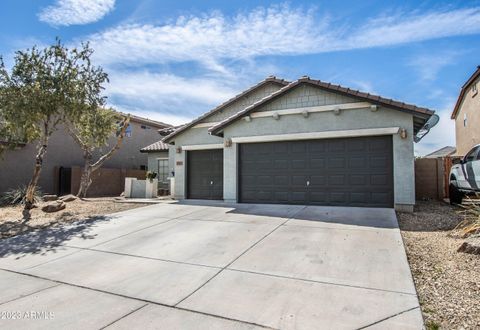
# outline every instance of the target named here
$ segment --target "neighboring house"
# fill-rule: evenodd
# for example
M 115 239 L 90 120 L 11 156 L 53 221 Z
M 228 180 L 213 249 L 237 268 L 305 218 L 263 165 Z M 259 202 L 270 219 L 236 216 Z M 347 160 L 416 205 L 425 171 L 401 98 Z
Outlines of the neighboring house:
M 63 126 L 53 133 L 50 139 L 39 182 L 40 189 L 45 193 L 67 193 L 76 188 L 76 182 L 71 183 L 72 171 L 76 173 L 80 171 L 78 167 L 82 167 L 84 163 L 83 152 L 69 135 L 65 131 Z M 171 125 L 140 117 L 131 115 L 131 121 L 121 147 L 112 158 L 106 161 L 102 168 L 133 170 L 146 170 L 148 158 L 146 154 L 139 152 L 141 148 L 158 140 L 158 130 L 163 128 L 170 127 Z M 10 189 L 28 184 L 33 173 L 36 151 L 36 143 L 31 143 L 5 152 L 0 159 L 0 194 Z M 123 187 L 115 187 L 111 186 L 112 194 L 123 191 Z M 110 141 L 110 146 L 104 146 L 106 151 L 117 141 L 114 137 Z M 110 171 L 108 177 L 115 177 L 119 171 Z M 110 187 L 106 187 L 102 191 L 108 193 Z
M 461 156 L 465 156 L 471 148 L 480 143 L 480 95 L 478 95 L 478 89 L 480 89 L 480 65 L 477 69 L 462 87 L 450 119 L 455 119 L 456 137 L 456 147 L 457 151 L 456 155 Z
M 175 152 L 171 154 L 175 163 L 175 199 L 221 199 L 231 202 L 390 207 L 411 211 L 415 202 L 413 137 L 433 114 L 431 110 L 303 77 L 293 82 L 270 77 L 167 136 L 163 141 L 175 145 Z
M 157 177 L 159 184 L 159 189 L 169 189 L 169 178 L 173 176 L 174 165 L 173 162 L 173 157 L 169 159 L 169 148 L 172 148 L 169 145 L 160 141 L 158 141 L 139 150 L 142 153 L 147 153 L 148 158 L 147 167 L 148 170 L 157 173 Z
M 442 148 L 441 148 L 431 153 L 424 156 L 423 158 L 443 158 L 445 157 L 454 155 L 456 152 L 456 148 L 452 146 L 447 146 Z

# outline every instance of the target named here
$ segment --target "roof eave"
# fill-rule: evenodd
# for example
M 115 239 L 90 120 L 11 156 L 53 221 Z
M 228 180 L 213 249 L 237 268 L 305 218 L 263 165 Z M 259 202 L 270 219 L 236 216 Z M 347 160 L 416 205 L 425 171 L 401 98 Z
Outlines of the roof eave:
M 276 83 L 285 86 L 289 84 L 289 82 L 283 79 L 280 79 L 273 76 L 268 77 L 255 85 L 242 92 L 228 100 L 217 107 L 202 115 L 198 117 L 192 121 L 184 125 L 162 139 L 162 142 L 167 143 L 171 143 L 172 138 L 191 127 L 202 120 L 207 118 L 235 102 L 240 98 L 245 96 L 267 83 Z
M 432 110 L 424 108 L 419 109 L 419 111 L 410 110 L 396 105 L 387 103 L 380 100 L 373 100 L 370 98 L 364 97 L 360 95 L 354 95 L 338 89 L 331 89 L 321 85 L 319 81 L 314 81 L 307 77 L 302 77 L 270 95 L 246 108 L 240 111 L 236 114 L 214 126 L 209 129 L 209 134 L 217 136 L 223 136 L 223 132 L 224 128 L 241 118 L 247 115 L 259 107 L 280 97 L 283 93 L 303 83 L 309 84 L 321 89 L 359 99 L 378 105 L 411 114 L 415 117 L 422 119 L 423 123 L 422 128 L 426 121 L 436 112 Z

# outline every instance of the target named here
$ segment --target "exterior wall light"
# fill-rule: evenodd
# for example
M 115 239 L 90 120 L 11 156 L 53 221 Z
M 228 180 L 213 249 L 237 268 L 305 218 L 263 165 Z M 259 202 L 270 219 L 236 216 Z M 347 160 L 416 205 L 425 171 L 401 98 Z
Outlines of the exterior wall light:
M 228 138 L 224 140 L 224 147 L 228 148 L 232 146 L 232 140 L 229 138 Z
M 275 120 L 279 120 L 280 118 L 279 114 L 276 112 L 274 114 L 273 112 L 273 117 Z
M 340 115 L 340 110 L 341 112 L 340 107 L 335 107 L 334 110 L 333 109 L 335 115 Z
M 371 104 L 370 109 L 372 112 L 376 112 L 378 110 L 378 106 L 376 105 L 372 105 Z
M 178 147 L 174 150 L 176 150 L 176 154 L 177 152 L 178 154 L 182 152 L 182 148 L 180 147 Z
M 407 130 L 405 128 L 401 128 L 400 131 L 400 136 L 402 139 L 406 139 L 407 137 Z
M 250 122 L 251 121 L 251 117 L 249 116 L 245 116 L 244 118 L 246 122 Z
M 306 110 L 305 109 L 302 113 L 303 117 L 306 118 L 309 116 L 309 112 Z

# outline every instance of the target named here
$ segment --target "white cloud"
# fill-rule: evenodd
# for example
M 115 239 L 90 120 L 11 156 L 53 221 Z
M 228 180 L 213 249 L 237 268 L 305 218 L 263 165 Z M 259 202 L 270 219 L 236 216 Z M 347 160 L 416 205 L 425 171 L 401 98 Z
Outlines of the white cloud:
M 38 16 L 40 20 L 54 26 L 58 26 L 81 25 L 95 22 L 101 19 L 111 11 L 114 10 L 115 0 L 56 0 L 55 4 L 42 9 Z
M 97 58 L 104 63 L 160 63 L 194 61 L 203 63 L 206 67 L 221 72 L 224 68 L 220 61 L 227 59 L 243 60 L 265 55 L 287 55 L 306 54 L 395 45 L 450 36 L 480 33 L 480 8 L 463 9 L 431 12 L 423 14 L 403 13 L 391 16 L 369 19 L 365 24 L 357 26 L 346 26 L 332 20 L 326 16 L 318 17 L 314 10 L 295 9 L 285 5 L 256 9 L 249 13 L 228 17 L 219 12 L 201 16 L 181 17 L 173 23 L 162 25 L 144 25 L 134 24 L 118 26 L 88 37 L 97 53 Z
M 110 83 L 107 87 L 106 93 L 109 97 L 110 102 L 124 108 L 128 108 L 137 113 L 141 111 L 149 112 L 153 113 L 157 111 L 162 112 L 164 116 L 169 116 L 173 119 L 166 122 L 183 122 L 188 121 L 205 112 L 233 96 L 239 88 L 238 86 L 229 86 L 227 82 L 220 78 L 216 79 L 212 78 L 192 78 L 188 79 L 170 74 L 152 73 L 147 71 L 135 72 L 121 72 L 113 71 L 110 75 Z
M 328 44 L 330 35 L 323 38 L 321 34 L 314 33 L 327 26 L 326 20 L 316 20 L 312 11 L 303 11 L 299 9 L 293 9 L 285 5 L 257 9 L 247 14 L 242 14 L 229 18 L 219 12 L 197 17 L 181 17 L 171 24 L 161 25 L 142 25 L 136 24 L 122 25 L 88 37 L 96 51 L 96 57 L 103 63 L 160 63 L 193 61 L 200 62 L 210 69 L 221 72 L 225 70 L 218 60 L 225 59 L 233 59 L 244 60 L 263 55 L 283 55 L 303 53 L 307 53 L 318 43 Z
M 474 34 L 480 32 L 480 8 L 471 8 L 467 9 L 435 11 L 422 14 L 400 13 L 399 14 L 372 19 L 365 25 L 361 27 L 347 39 L 339 43 L 341 49 L 364 48 L 395 45 L 445 37 L 463 35 Z
M 365 23 L 351 24 L 337 21 L 326 15 L 321 16 L 314 9 L 294 8 L 286 5 L 261 8 L 229 17 L 219 12 L 194 16 L 183 16 L 172 22 L 161 24 L 122 24 L 83 38 L 91 41 L 96 61 L 106 67 L 111 74 L 112 83 L 107 92 L 111 97 L 111 102 L 119 106 L 149 113 L 159 112 L 178 120 L 192 119 L 232 96 L 263 76 L 269 71 L 259 65 L 259 56 L 282 56 L 312 54 L 366 48 L 391 46 L 445 37 L 480 33 L 480 8 L 429 11 L 425 13 L 409 12 L 365 19 Z M 452 132 L 449 118 L 442 116 L 442 120 L 416 148 L 418 152 L 453 142 L 452 137 L 444 134 L 440 126 Z M 145 71 L 132 73 L 131 68 L 149 68 L 151 64 L 175 72 L 174 67 L 178 63 L 197 66 L 194 78 L 184 78 L 170 74 L 162 74 Z M 433 78 L 447 64 L 447 59 L 428 60 L 420 58 L 411 62 L 427 80 Z M 358 80 L 355 84 L 363 89 L 372 90 L 372 86 Z
M 444 51 L 439 53 L 421 54 L 417 55 L 410 60 L 408 64 L 416 70 L 419 74 L 421 81 L 432 81 L 436 79 L 438 73 L 444 68 L 450 65 L 455 64 L 456 59 L 460 56 L 462 52 L 458 51 Z

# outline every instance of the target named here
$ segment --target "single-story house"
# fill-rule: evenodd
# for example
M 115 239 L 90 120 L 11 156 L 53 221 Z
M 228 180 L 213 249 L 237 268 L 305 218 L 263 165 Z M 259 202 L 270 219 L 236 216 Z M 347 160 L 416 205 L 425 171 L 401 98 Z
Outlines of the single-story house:
M 335 85 L 306 77 L 290 82 L 271 76 L 166 136 L 162 141 L 174 145 L 171 156 L 175 166 L 175 199 L 217 199 L 229 202 L 385 207 L 411 211 L 415 202 L 413 137 L 433 114 L 432 110 Z

